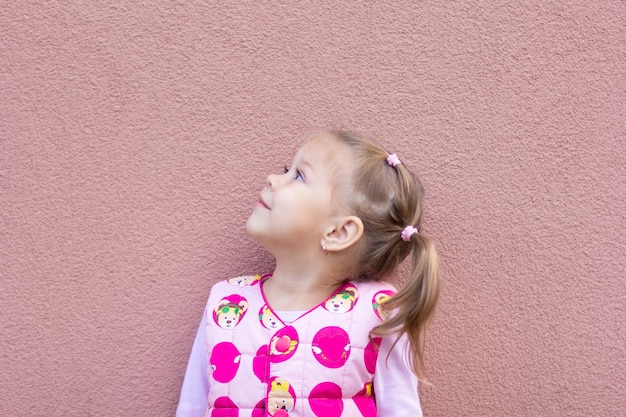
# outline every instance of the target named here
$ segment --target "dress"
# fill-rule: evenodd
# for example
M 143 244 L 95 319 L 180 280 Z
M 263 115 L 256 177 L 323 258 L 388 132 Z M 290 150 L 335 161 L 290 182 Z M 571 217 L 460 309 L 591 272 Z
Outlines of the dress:
M 281 312 L 274 312 L 265 300 L 260 283 L 266 276 L 247 276 L 223 281 L 213 286 L 191 356 L 184 382 L 177 415 L 184 416 L 300 417 L 381 416 L 421 416 L 416 379 L 406 366 L 403 339 L 391 350 L 394 341 L 368 335 L 370 330 L 381 322 L 377 308 L 381 300 L 393 294 L 394 290 L 389 284 L 345 282 L 325 302 L 295 318 L 291 324 L 281 321 Z

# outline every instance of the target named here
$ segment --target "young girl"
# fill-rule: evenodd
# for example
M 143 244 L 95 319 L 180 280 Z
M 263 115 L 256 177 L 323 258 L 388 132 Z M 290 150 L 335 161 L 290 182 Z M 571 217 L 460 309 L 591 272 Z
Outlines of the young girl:
M 394 154 L 389 154 L 376 142 L 350 132 L 334 131 L 315 132 L 307 139 L 283 174 L 270 175 L 247 222 L 247 230 L 276 260 L 275 270 L 270 274 L 233 278 L 214 285 L 193 347 L 182 389 L 177 416 L 272 416 L 277 417 L 310 416 L 326 417 L 355 416 L 417 417 L 422 415 L 417 390 L 417 379 L 424 380 L 422 341 L 423 332 L 435 309 L 440 287 L 436 252 L 430 241 L 420 230 L 423 190 L 419 181 Z M 384 281 L 409 253 L 413 256 L 411 276 L 400 292 Z

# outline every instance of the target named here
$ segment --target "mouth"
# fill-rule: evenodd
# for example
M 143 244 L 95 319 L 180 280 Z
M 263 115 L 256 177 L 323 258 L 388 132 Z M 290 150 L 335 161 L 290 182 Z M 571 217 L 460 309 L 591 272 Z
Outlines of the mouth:
M 259 196 L 259 198 L 256 205 L 265 209 L 269 209 L 269 208 L 262 197 L 263 196 Z

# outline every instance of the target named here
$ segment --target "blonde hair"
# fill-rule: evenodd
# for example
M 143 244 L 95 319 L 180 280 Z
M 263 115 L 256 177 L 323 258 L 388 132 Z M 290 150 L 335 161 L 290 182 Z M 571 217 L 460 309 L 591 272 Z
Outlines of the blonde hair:
M 353 177 L 343 195 L 344 203 L 363 221 L 364 233 L 359 245 L 359 254 L 354 279 L 362 281 L 381 280 L 390 275 L 408 255 L 412 253 L 412 268 L 409 278 L 399 292 L 382 305 L 386 319 L 371 332 L 376 335 L 382 336 L 395 335 L 399 337 L 405 334 L 409 340 L 413 371 L 421 381 L 425 381 L 423 353 L 423 333 L 434 313 L 440 290 L 440 275 L 436 251 L 430 239 L 421 232 L 411 236 L 409 241 L 404 241 L 401 236 L 403 229 L 409 225 L 420 229 L 424 190 L 418 178 L 406 168 L 404 162 L 394 168 L 385 161 L 389 154 L 379 144 L 370 139 L 352 132 L 341 130 L 329 130 L 329 134 L 352 150 L 356 165 Z

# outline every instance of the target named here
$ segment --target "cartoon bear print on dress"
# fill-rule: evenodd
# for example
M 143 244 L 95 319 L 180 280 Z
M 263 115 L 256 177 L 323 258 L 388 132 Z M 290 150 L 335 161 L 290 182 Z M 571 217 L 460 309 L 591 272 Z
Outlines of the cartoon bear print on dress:
M 324 366 L 330 368 L 338 368 L 344 365 L 348 359 L 351 349 L 351 345 L 349 337 L 346 331 L 339 327 L 333 326 L 322 328 L 322 329 L 316 333 L 313 339 L 311 348 L 314 356 L 319 363 Z
M 276 330 L 283 327 L 282 323 L 279 319 L 267 305 L 264 305 L 259 312 L 259 319 L 262 325 L 267 329 Z
M 221 342 L 213 347 L 209 361 L 211 367 L 213 371 L 212 376 L 216 381 L 224 383 L 231 381 L 235 376 L 239 368 L 241 358 L 241 354 L 234 344 L 227 342 Z
M 343 288 L 339 290 L 328 299 L 324 304 L 324 308 L 329 311 L 337 314 L 349 312 L 353 308 L 356 303 L 358 299 L 358 290 L 353 286 L 348 285 Z
M 269 358 L 272 363 L 282 362 L 289 359 L 295 354 L 299 341 L 298 333 L 294 327 L 289 326 L 278 330 L 270 340 L 269 349 Z
M 293 411 L 296 402 L 294 389 L 286 379 L 278 377 L 272 377 L 268 386 L 269 390 L 267 400 L 267 411 L 270 416 L 279 417 L 288 417 L 289 413 Z
M 220 300 L 213 310 L 213 318 L 216 324 L 222 328 L 227 329 L 234 329 L 235 327 L 245 315 L 248 307 L 248 303 L 246 299 L 238 295 L 234 294 Z
M 381 314 L 381 310 L 380 306 L 386 301 L 394 295 L 395 295 L 395 291 L 389 290 L 381 290 L 374 295 L 372 299 L 372 306 L 378 318 L 382 320 L 383 318 Z
M 324 382 L 315 386 L 311 391 L 308 398 L 309 404 L 312 410 L 317 417 L 339 417 L 343 414 L 344 405 L 342 399 L 342 390 L 340 386 L 332 382 Z
M 238 286 L 242 287 L 250 285 L 254 285 L 260 282 L 261 276 L 259 275 L 256 275 L 252 276 L 242 276 L 228 279 L 227 281 L 229 284 Z

